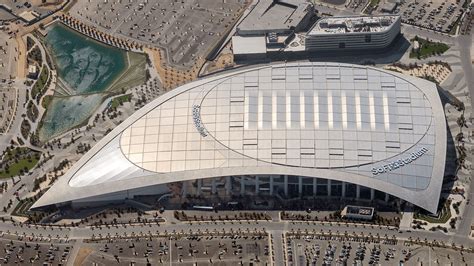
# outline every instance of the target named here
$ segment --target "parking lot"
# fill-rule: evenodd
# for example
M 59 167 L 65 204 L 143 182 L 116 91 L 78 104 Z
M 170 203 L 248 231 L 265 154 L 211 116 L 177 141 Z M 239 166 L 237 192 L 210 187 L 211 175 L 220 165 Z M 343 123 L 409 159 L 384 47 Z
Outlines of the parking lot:
M 6 32 L 0 30 L 0 84 L 5 83 L 7 79 L 9 79 L 16 74 L 15 73 L 17 59 L 17 52 L 16 43 L 14 39 L 9 36 Z M 6 30 L 7 26 L 1 24 L 0 29 Z
M 119 263 L 123 265 L 129 265 L 129 262 L 140 262 L 149 261 L 159 263 L 169 263 L 169 241 L 165 237 L 161 238 L 153 238 L 151 239 L 143 238 L 102 241 L 96 244 L 87 245 L 87 248 L 93 252 L 84 260 L 89 265 L 95 263 L 106 265 Z
M 344 265 L 351 263 L 358 263 L 363 265 L 372 264 L 380 262 L 391 263 L 398 262 L 394 259 L 402 256 L 403 251 L 393 248 L 396 241 L 388 240 L 374 242 L 370 241 L 365 242 L 354 239 L 345 239 L 333 237 L 324 237 L 313 235 L 308 235 L 302 238 L 295 236 L 287 237 L 287 251 L 288 261 L 292 261 L 296 265 L 303 265 L 315 263 L 320 264 L 326 264 L 337 263 Z
M 24 264 L 47 265 L 56 265 L 60 264 L 65 265 L 72 249 L 72 246 L 68 244 L 39 244 L 16 241 L 0 240 L 0 245 L 0 265 Z
M 266 265 L 269 261 L 269 256 L 268 237 L 265 235 L 240 235 L 203 236 L 199 235 L 183 236 L 143 238 L 129 239 L 118 239 L 87 244 L 87 248 L 93 251 L 84 259 L 84 263 L 89 264 L 96 263 L 106 265 L 112 264 L 128 265 L 132 262 L 139 264 L 151 263 L 153 265 L 170 264 L 170 259 L 173 264 L 192 265 L 195 263 L 206 265 L 214 264 L 221 265 L 248 265 L 252 263 L 255 265 Z
M 346 2 L 346 8 L 350 8 L 353 12 L 358 13 L 362 12 L 366 5 L 367 5 L 368 1 L 369 0 L 351 0 Z
M 148 1 L 144 0 L 136 1 L 114 0 L 93 0 L 89 1 L 78 1 L 70 11 L 71 15 L 87 23 L 98 27 L 105 32 L 122 36 L 141 43 L 166 49 L 168 63 L 176 67 L 186 68 L 192 66 L 197 59 L 205 57 L 212 47 L 216 45 L 226 31 L 230 29 L 243 9 L 243 2 L 237 0 L 219 1 L 209 0 L 187 1 L 176 1 L 172 0 L 160 1 Z
M 12 87 L 8 86 L 4 86 L 0 83 L 0 134 L 1 134 L 5 133 L 8 129 L 9 125 L 11 121 L 14 117 L 14 108 L 16 100 L 16 90 Z
M 298 237 L 293 235 L 288 237 L 286 251 L 290 265 L 330 265 L 336 263 L 336 265 L 397 265 L 402 262 L 405 265 L 418 265 L 431 263 L 439 265 L 472 265 L 474 258 L 474 254 L 465 252 L 463 253 L 451 249 L 433 248 L 414 245 L 410 245 L 401 241 L 384 240 L 380 241 L 365 241 L 352 238 L 323 237 L 312 235 Z
M 265 265 L 268 260 L 268 241 L 267 237 L 257 236 L 237 236 L 217 237 L 209 236 L 201 237 L 194 236 L 196 237 L 185 237 L 172 241 L 171 244 L 174 248 L 171 255 L 173 262 L 183 262 L 192 263 L 198 261 L 212 263 L 216 262 L 221 263 L 229 263 L 237 265 L 241 262 L 246 264 L 251 263 L 255 263 L 258 265 Z
M 395 11 L 402 16 L 402 22 L 441 32 L 448 33 L 453 29 L 455 23 L 462 14 L 462 5 L 463 1 L 457 3 L 453 0 L 446 1 L 438 0 L 428 1 L 402 2 Z

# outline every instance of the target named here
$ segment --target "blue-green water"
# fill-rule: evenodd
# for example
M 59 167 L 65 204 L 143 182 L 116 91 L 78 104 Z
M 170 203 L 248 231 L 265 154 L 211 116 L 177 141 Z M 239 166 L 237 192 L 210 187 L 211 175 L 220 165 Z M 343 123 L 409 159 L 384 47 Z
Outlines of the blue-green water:
M 58 23 L 51 26 L 45 39 L 45 43 L 50 54 L 53 58 L 56 67 L 58 78 L 55 95 L 42 121 L 42 125 L 39 131 L 39 137 L 43 141 L 63 133 L 79 125 L 88 119 L 107 96 L 107 90 L 114 82 L 127 68 L 126 51 L 102 44 Z
M 40 139 L 44 140 L 59 133 L 65 132 L 80 124 L 90 117 L 101 103 L 103 99 L 102 94 L 88 94 L 90 95 L 85 95 L 62 97 L 54 97 L 43 120 L 43 125 L 41 128 L 39 133 Z
M 55 24 L 50 29 L 46 38 L 46 43 L 56 64 L 59 78 L 73 90 L 73 94 L 81 94 L 102 92 L 124 71 L 127 66 L 126 59 L 126 52 L 122 50 L 109 46 L 104 45 L 72 30 L 61 24 Z

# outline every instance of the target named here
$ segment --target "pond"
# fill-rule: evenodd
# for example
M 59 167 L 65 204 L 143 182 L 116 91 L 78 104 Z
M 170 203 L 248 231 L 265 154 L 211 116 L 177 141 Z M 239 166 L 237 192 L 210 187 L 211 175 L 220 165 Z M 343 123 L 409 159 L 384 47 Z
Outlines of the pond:
M 101 103 L 103 99 L 103 94 L 90 94 L 88 95 L 84 95 L 61 97 L 54 97 L 42 122 L 42 126 L 39 133 L 40 140 L 44 140 L 61 133 L 66 132 L 75 126 L 79 125 L 84 122 L 94 113 L 96 109 Z
M 99 93 L 105 91 L 120 75 L 127 67 L 126 51 L 102 44 L 96 41 L 74 31 L 61 24 L 54 24 L 49 30 L 46 39 L 46 44 L 55 62 L 58 74 L 63 84 L 69 87 L 66 91 L 70 93 L 76 94 Z
M 109 94 L 108 90 L 121 76 L 128 69 L 127 52 L 123 50 L 100 43 L 69 28 L 59 23 L 54 23 L 48 30 L 48 34 L 43 40 L 54 62 L 57 71 L 58 79 L 53 100 L 43 118 L 39 134 L 40 140 L 44 141 L 61 134 L 85 122 L 95 111 Z

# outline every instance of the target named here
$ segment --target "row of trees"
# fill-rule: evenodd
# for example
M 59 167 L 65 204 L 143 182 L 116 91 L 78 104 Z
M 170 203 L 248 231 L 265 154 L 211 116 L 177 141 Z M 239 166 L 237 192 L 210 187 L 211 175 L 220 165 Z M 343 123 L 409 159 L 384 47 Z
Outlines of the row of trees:
M 174 215 L 175 218 L 181 221 L 221 221 L 244 220 L 248 220 L 246 221 L 255 220 L 271 220 L 271 216 L 265 213 L 255 212 L 239 212 L 233 215 L 228 214 L 222 215 L 217 215 L 215 216 L 211 214 L 207 216 L 201 215 L 199 216 L 195 214 L 191 215 L 188 215 L 183 211 L 180 212 L 175 210 Z

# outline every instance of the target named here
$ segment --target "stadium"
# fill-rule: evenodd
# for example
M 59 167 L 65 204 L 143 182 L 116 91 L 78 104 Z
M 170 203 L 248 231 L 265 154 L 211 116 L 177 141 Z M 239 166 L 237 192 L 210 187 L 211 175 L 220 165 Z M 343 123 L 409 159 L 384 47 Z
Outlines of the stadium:
M 141 195 L 160 195 L 179 196 L 194 195 L 209 196 L 216 195 L 225 199 L 237 195 L 252 196 L 265 195 L 288 199 L 311 197 L 326 197 L 373 201 L 388 201 L 393 197 L 436 213 L 444 174 L 447 136 L 444 110 L 435 84 L 426 80 L 367 66 L 336 63 L 300 62 L 238 69 L 207 77 L 179 87 L 161 96 L 135 113 L 106 136 L 85 155 L 36 202 L 32 208 L 69 205 L 79 207 L 123 201 Z

